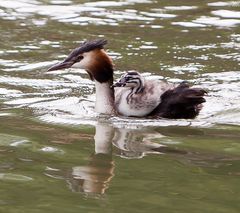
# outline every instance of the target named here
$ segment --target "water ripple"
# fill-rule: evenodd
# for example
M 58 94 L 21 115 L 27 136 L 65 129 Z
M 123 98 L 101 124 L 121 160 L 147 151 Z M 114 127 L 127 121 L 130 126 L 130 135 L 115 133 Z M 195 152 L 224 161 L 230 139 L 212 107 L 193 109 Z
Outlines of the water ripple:
M 179 11 L 184 10 L 194 10 L 198 8 L 197 6 L 186 6 L 182 5 L 180 6 L 165 6 L 164 8 L 168 10 L 181 10 Z
M 218 10 L 210 12 L 214 15 L 219 16 L 223 18 L 240 18 L 240 12 L 238 11 L 222 10 Z
M 218 2 L 212 2 L 207 4 L 208 6 L 221 7 L 229 6 L 236 7 L 240 6 L 240 1 L 232 1 L 224 2 L 220 1 Z
M 32 181 L 33 179 L 33 178 L 26 176 L 18 174 L 8 173 L 0 173 L 0 180 L 7 181 L 22 182 L 28 181 Z
M 30 109 L 40 120 L 51 123 L 60 123 L 77 125 L 82 124 L 89 124 L 94 125 L 97 119 L 105 119 L 94 111 L 94 84 L 88 79 L 85 70 L 74 71 L 71 69 L 47 72 L 43 69 L 65 57 L 70 50 L 68 44 L 96 37 L 108 36 L 110 41 L 110 54 L 117 66 L 116 76 L 122 74 L 125 69 L 139 68 L 141 72 L 149 67 L 148 73 L 158 73 L 147 77 L 167 79 L 172 82 L 180 82 L 186 78 L 191 82 L 209 90 L 209 95 L 200 116 L 195 121 L 181 120 L 170 121 L 165 119 L 155 120 L 115 117 L 106 118 L 115 125 L 148 125 L 152 126 L 183 125 L 191 125 L 202 126 L 220 123 L 231 124 L 239 124 L 239 76 L 239 71 L 237 67 L 240 57 L 238 52 L 240 37 L 236 30 L 240 23 L 240 14 L 236 9 L 238 1 L 202 3 L 191 5 L 163 4 L 156 1 L 145 0 L 97 1 L 78 3 L 69 0 L 33 1 L 24 0 L 16 1 L 5 0 L 0 2 L 0 16 L 3 27 L 11 27 L 15 29 L 16 35 L 6 29 L 2 33 L 6 41 L 0 52 L 1 56 L 0 63 L 2 72 L 0 78 L 0 99 L 7 109 L 16 108 Z M 65 53 L 50 53 L 50 49 L 55 52 L 57 48 Z M 63 28 L 59 31 L 53 28 L 58 24 Z M 50 33 L 46 29 L 54 30 Z M 27 29 L 30 25 L 32 30 Z M 144 61 L 148 56 L 149 60 Z
M 234 19 L 223 19 L 216 17 L 203 16 L 199 18 L 198 18 L 192 22 L 200 24 L 205 24 L 210 26 L 225 27 L 234 27 L 239 24 L 240 24 L 240 20 Z

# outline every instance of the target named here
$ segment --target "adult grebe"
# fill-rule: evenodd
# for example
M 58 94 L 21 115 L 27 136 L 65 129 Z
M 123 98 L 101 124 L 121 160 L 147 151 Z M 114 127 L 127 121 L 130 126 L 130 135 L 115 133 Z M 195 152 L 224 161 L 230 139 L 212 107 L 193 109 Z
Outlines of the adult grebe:
M 202 107 L 202 103 L 205 102 L 204 96 L 207 92 L 205 90 L 198 88 L 193 88 L 184 82 L 177 85 L 158 80 L 148 80 L 141 76 L 138 72 L 134 71 L 127 72 L 117 83 L 113 84 L 113 64 L 112 60 L 105 51 L 103 46 L 107 44 L 107 42 L 104 38 L 99 40 L 89 41 L 84 43 L 79 47 L 73 50 L 65 60 L 49 68 L 48 71 L 70 68 L 78 68 L 85 69 L 88 73 L 91 79 L 95 82 L 96 92 L 96 98 L 95 109 L 97 113 L 112 114 L 119 114 L 125 116 L 132 116 L 141 117 L 152 116 L 170 118 L 195 118 L 199 113 Z

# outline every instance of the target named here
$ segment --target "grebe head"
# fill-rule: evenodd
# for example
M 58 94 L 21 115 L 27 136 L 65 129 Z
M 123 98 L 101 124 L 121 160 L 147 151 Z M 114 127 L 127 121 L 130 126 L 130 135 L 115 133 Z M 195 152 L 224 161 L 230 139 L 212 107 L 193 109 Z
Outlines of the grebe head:
M 144 78 L 140 75 L 141 74 L 135 71 L 130 71 L 128 72 L 121 76 L 121 77 L 114 85 L 113 83 L 113 87 L 128 87 L 132 88 L 139 87 L 143 87 L 144 82 Z
M 113 64 L 111 59 L 104 50 L 104 45 L 106 45 L 108 40 L 102 39 L 98 40 L 90 41 L 85 42 L 80 46 L 72 51 L 65 60 L 49 68 L 48 71 L 58 70 L 62 69 L 71 68 L 76 68 L 85 69 L 88 73 L 91 79 L 97 81 L 101 83 L 105 82 L 112 81 L 113 77 Z

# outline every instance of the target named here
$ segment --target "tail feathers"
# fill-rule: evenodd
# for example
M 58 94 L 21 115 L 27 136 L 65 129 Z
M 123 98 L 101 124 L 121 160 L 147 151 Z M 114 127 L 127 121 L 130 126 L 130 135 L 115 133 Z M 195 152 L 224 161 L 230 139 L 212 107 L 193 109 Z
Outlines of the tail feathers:
M 207 92 L 205 90 L 198 88 L 191 88 L 187 83 L 183 82 L 175 88 L 167 91 L 161 96 L 161 102 L 158 106 L 151 114 L 152 115 L 157 115 L 161 117 L 169 118 L 173 118 L 177 119 L 182 118 L 188 119 L 189 118 L 195 118 L 199 113 L 202 107 L 202 103 L 206 101 L 205 100 L 204 96 Z

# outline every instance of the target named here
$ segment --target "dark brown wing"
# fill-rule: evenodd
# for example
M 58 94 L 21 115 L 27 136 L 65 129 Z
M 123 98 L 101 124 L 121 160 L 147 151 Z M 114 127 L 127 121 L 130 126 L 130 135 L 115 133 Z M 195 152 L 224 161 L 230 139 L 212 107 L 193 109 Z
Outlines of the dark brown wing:
M 153 116 L 157 116 L 167 118 L 179 119 L 181 118 L 188 119 L 195 118 L 199 113 L 201 109 L 202 103 L 206 101 L 204 97 L 205 96 L 207 92 L 205 90 L 198 88 L 192 88 L 185 82 L 183 82 L 175 88 L 170 90 L 167 90 L 161 97 L 161 103 L 154 110 L 150 115 Z

